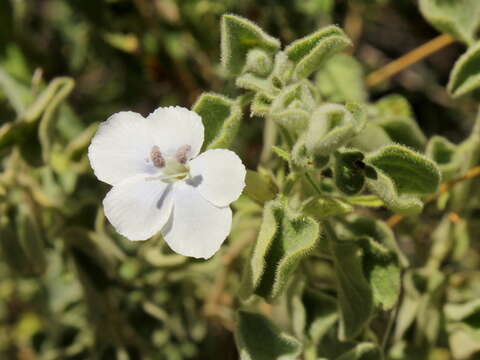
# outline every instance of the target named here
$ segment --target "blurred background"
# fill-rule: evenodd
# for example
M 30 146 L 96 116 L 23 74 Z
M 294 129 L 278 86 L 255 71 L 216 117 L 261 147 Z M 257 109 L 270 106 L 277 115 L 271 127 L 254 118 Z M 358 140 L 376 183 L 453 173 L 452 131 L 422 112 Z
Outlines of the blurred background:
M 126 242 L 107 227 L 99 205 L 108 188 L 95 179 L 86 162 L 85 150 L 96 124 L 115 112 L 128 109 L 146 115 L 159 106 L 176 105 L 190 107 L 204 90 L 235 96 L 237 89 L 221 73 L 219 54 L 221 14 L 232 12 L 249 18 L 286 44 L 330 23 L 341 25 L 354 42 L 353 54 L 361 61 L 365 75 L 437 36 L 438 32 L 423 19 L 414 0 L 119 0 L 0 0 L 0 148 L 2 159 L 0 190 L 2 218 L 0 276 L 0 359 L 115 359 L 142 358 L 143 353 L 155 359 L 205 359 L 207 353 L 213 359 L 236 359 L 237 355 L 230 331 L 201 313 L 219 261 L 199 262 L 172 255 L 154 240 L 143 246 Z M 371 102 L 389 93 L 401 93 L 411 102 L 419 125 L 427 135 L 441 134 L 456 142 L 468 135 L 476 108 L 472 98 L 452 102 L 444 88 L 454 62 L 465 49 L 463 45 L 455 43 L 372 89 L 369 95 Z M 54 78 L 67 76 L 73 79 L 76 85 L 45 128 L 56 135 L 37 140 L 31 127 L 13 132 L 11 125 Z M 249 168 L 256 168 L 261 148 L 263 122 L 259 119 L 245 116 L 235 147 Z M 50 150 L 48 166 L 37 157 Z M 13 245 L 19 238 L 23 248 Z

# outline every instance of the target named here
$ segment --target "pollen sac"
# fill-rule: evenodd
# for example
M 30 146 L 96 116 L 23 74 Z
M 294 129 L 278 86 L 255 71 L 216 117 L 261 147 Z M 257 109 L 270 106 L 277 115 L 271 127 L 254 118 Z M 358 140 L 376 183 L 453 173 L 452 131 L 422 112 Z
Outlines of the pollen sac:
M 185 164 L 188 158 L 188 154 L 191 150 L 191 146 L 189 145 L 182 145 L 177 151 L 175 155 L 175 158 L 179 163 L 184 164 Z
M 165 165 L 165 161 L 162 155 L 158 146 L 156 145 L 152 147 L 151 153 L 150 155 L 153 165 L 158 168 L 163 168 Z

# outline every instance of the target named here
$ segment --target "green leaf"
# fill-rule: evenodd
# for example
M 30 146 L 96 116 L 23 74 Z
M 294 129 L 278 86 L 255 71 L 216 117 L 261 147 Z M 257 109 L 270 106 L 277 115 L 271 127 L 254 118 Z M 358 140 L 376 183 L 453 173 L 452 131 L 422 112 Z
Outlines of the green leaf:
M 297 134 L 303 131 L 307 126 L 310 115 L 316 103 L 316 94 L 308 82 L 303 81 L 285 88 L 277 95 L 273 101 L 268 115 L 269 119 L 272 119 L 292 133 Z
M 366 121 L 366 113 L 363 107 L 354 103 L 350 103 L 345 106 L 334 104 L 326 104 L 319 107 L 313 114 L 307 130 L 305 132 L 303 141 L 309 153 L 319 156 L 327 156 L 345 144 L 361 131 L 365 125 Z
M 455 156 L 456 154 L 457 146 L 445 138 L 441 136 L 432 136 L 427 145 L 426 151 L 426 155 L 430 158 L 437 163 L 442 175 L 442 179 L 447 180 L 453 177 L 458 174 L 458 171 L 461 165 L 461 162 L 459 158 Z
M 385 131 L 394 142 L 410 147 L 416 150 L 424 150 L 427 141 L 425 136 L 415 121 L 411 118 L 407 117 L 391 116 L 375 121 L 376 124 L 385 130 Z
M 377 150 L 383 146 L 388 145 L 394 143 L 384 129 L 370 121 L 365 125 L 364 129 L 349 142 L 350 146 L 362 151 L 368 152 Z
M 320 67 L 327 59 L 351 45 L 351 41 L 341 29 L 333 25 L 324 28 L 310 35 L 295 41 L 288 46 L 285 51 L 288 56 L 295 64 L 294 76 L 297 78 L 303 78 L 307 77 L 313 72 L 319 69 Z
M 373 314 L 374 308 L 374 301 L 372 291 L 363 271 L 363 250 L 358 245 L 356 241 L 342 240 L 337 238 L 333 231 L 328 231 L 331 252 L 333 256 L 335 267 L 335 272 L 337 280 L 338 304 L 340 311 L 340 316 L 339 337 L 342 341 L 353 338 L 360 334 L 364 329 Z
M 362 190 L 365 183 L 364 169 L 365 165 L 363 162 L 364 155 L 360 152 L 355 150 L 344 150 L 335 152 L 333 157 L 334 161 L 333 167 L 334 181 L 337 188 L 343 193 L 350 196 L 357 194 Z
M 250 72 L 261 77 L 265 77 L 269 75 L 272 70 L 273 66 L 272 55 L 260 49 L 250 49 L 247 54 L 247 58 L 246 63 L 243 70 L 243 73 Z
M 279 51 L 275 56 L 274 63 L 274 67 L 272 72 L 270 76 L 270 80 L 273 86 L 280 89 L 286 86 L 291 82 L 294 69 L 295 65 L 283 51 Z
M 459 40 L 469 44 L 474 41 L 480 22 L 480 3 L 475 0 L 420 0 L 419 5 L 423 16 L 435 27 L 440 31 L 447 33 Z
M 392 94 L 381 98 L 380 100 L 375 103 L 375 109 L 379 118 L 388 117 L 392 116 L 407 117 L 413 117 L 413 112 L 410 104 L 406 98 L 401 95 L 397 94 Z
M 302 299 L 306 313 L 307 332 L 311 340 L 317 345 L 322 339 L 338 320 L 337 302 L 335 298 L 322 292 L 313 289 L 309 289 L 304 292 Z
M 304 207 L 303 210 L 305 213 L 311 215 L 317 219 L 324 219 L 333 216 L 341 215 L 346 214 L 353 211 L 353 207 L 347 202 L 343 200 L 338 198 L 323 197 L 321 198 L 315 198 L 307 202 Z
M 418 196 L 435 193 L 439 187 L 441 178 L 440 172 L 436 164 L 427 158 L 413 151 L 399 145 L 390 145 L 384 147 L 373 153 L 368 154 L 365 158 L 365 163 L 373 167 L 377 171 L 369 175 L 367 173 L 367 184 L 371 191 L 378 195 L 384 202 L 386 206 L 394 211 L 404 215 L 414 214 L 420 212 L 423 206 Z
M 404 267 L 408 267 L 408 260 L 399 248 L 392 230 L 385 222 L 369 217 L 351 214 L 342 221 L 343 227 L 340 229 L 344 232 L 339 235 L 348 238 L 357 238 L 368 237 L 392 252 L 395 253 L 401 265 Z M 336 231 L 340 231 L 337 227 Z
M 30 209 L 25 205 L 21 205 L 17 210 L 13 225 L 5 215 L 0 218 L 0 245 L 5 262 L 10 266 L 10 268 L 19 274 L 26 275 L 38 275 L 44 272 L 46 267 L 46 263 L 43 237 L 37 220 Z
M 245 181 L 246 185 L 243 193 L 252 199 L 262 204 L 268 201 L 273 200 L 278 192 L 278 189 L 271 179 L 264 175 L 258 172 L 250 170 L 247 170 Z
M 242 116 L 242 110 L 238 103 L 223 96 L 212 93 L 204 93 L 199 98 L 191 109 L 201 116 L 205 129 L 205 137 L 203 149 L 226 148 L 230 146 L 234 139 L 238 130 Z
M 269 319 L 260 314 L 240 310 L 237 314 L 237 321 L 235 335 L 236 342 L 239 349 L 241 360 L 294 360 L 299 356 L 301 349 L 301 345 L 298 340 L 291 336 L 281 332 Z
M 13 77 L 3 69 L 0 66 L 0 87 L 3 92 L 9 101 L 11 105 L 18 115 L 22 114 L 26 109 L 33 99 L 30 91 L 27 86 L 24 85 Z
M 270 301 L 278 297 L 281 293 L 290 277 L 296 269 L 298 264 L 316 245 L 319 234 L 319 225 L 312 218 L 292 213 L 280 199 L 266 203 L 263 215 L 263 220 L 257 240 L 254 247 L 250 262 L 244 275 L 241 296 L 247 300 L 252 294 L 256 294 Z
M 44 109 L 38 128 L 38 138 L 41 146 L 42 158 L 45 163 L 49 162 L 58 118 L 56 114 L 60 105 L 72 91 L 75 85 L 75 81 L 71 78 L 67 77 L 58 77 L 51 81 L 45 91 L 40 95 L 38 100 L 29 108 L 25 114 L 25 121 L 35 118 L 35 113 L 40 113 L 42 108 Z M 49 99 L 43 107 L 42 101 L 44 97 Z M 36 105 L 40 103 L 39 107 Z
M 376 345 L 372 343 L 359 343 L 351 350 L 343 354 L 335 360 L 383 360 L 382 350 Z
M 270 80 L 259 77 L 254 74 L 250 73 L 245 73 L 245 74 L 238 76 L 236 79 L 235 85 L 240 88 L 258 93 L 262 92 L 263 93 L 269 94 L 273 92 L 272 86 Z
M 371 238 L 361 238 L 358 243 L 364 251 L 363 264 L 363 268 L 365 276 L 370 284 L 373 294 L 375 304 L 385 310 L 391 309 L 397 303 L 400 293 L 401 286 L 400 269 L 397 258 L 394 252 L 385 247 Z
M 370 207 L 380 207 L 384 206 L 384 202 L 375 195 L 359 195 L 357 196 L 353 196 L 346 199 L 350 204 L 359 206 Z
M 252 22 L 239 16 L 230 14 L 222 16 L 221 31 L 221 57 L 222 65 L 228 74 L 235 75 L 241 72 L 247 60 L 247 55 L 250 49 L 260 49 L 264 51 L 268 54 L 274 54 L 280 47 L 280 42 L 274 38 L 265 33 L 262 29 Z
M 450 74 L 450 78 L 447 87 L 448 92 L 455 98 L 462 96 L 480 87 L 480 42 L 477 42 L 469 48 L 456 62 Z
M 255 116 L 266 117 L 270 110 L 270 107 L 273 101 L 273 97 L 263 92 L 257 92 L 254 97 L 253 99 L 250 107 L 252 116 L 255 115 Z M 237 78 L 237 82 L 238 80 L 240 78 Z
M 325 62 L 324 66 L 319 70 L 315 77 L 315 82 L 319 89 L 321 95 L 329 101 L 338 103 L 341 102 L 366 102 L 367 98 L 367 93 L 364 84 L 364 73 L 361 65 L 356 59 L 349 55 L 341 53 L 333 56 Z
M 390 145 L 384 147 L 376 152 L 369 154 L 365 157 L 365 162 L 371 165 L 389 177 L 394 183 L 399 194 L 408 194 L 423 195 L 435 193 L 438 189 L 441 180 L 438 168 L 434 162 L 427 158 L 409 149 L 399 145 Z
M 393 141 L 418 150 L 423 150 L 426 144 L 426 138 L 413 117 L 414 115 L 409 102 L 401 95 L 394 94 L 384 97 L 375 104 L 375 108 L 377 112 L 374 123 L 384 129 L 389 136 Z

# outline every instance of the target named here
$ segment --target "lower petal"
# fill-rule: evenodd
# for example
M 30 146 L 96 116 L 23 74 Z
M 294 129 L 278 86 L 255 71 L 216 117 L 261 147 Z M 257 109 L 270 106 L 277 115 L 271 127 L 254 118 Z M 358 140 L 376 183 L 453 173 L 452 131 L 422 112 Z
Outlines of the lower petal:
M 172 189 L 172 185 L 159 181 L 145 180 L 149 176 L 144 174 L 132 177 L 114 186 L 106 196 L 103 202 L 106 217 L 119 233 L 133 241 L 140 240 L 145 240 L 151 237 L 161 230 L 167 222 L 171 213 L 173 204 Z
M 232 220 L 232 213 L 230 207 L 216 207 L 208 201 L 204 199 L 197 189 L 192 186 L 182 182 L 175 185 L 174 191 L 174 205 L 172 215 L 168 223 L 162 231 L 165 240 L 173 251 L 183 255 L 198 258 L 210 258 L 219 248 L 230 232 Z

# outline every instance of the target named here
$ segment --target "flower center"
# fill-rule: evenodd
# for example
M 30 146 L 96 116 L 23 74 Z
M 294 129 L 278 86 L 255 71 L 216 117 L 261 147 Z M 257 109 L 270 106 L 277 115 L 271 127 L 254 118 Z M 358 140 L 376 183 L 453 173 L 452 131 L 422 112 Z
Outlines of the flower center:
M 189 174 L 189 168 L 187 164 L 188 154 L 191 149 L 190 145 L 183 145 L 178 149 L 173 157 L 164 157 L 161 152 L 159 147 L 156 145 L 152 147 L 150 157 L 153 164 L 156 168 L 161 169 L 157 175 L 146 179 L 151 181 L 155 180 L 159 180 L 170 183 L 185 179 Z

